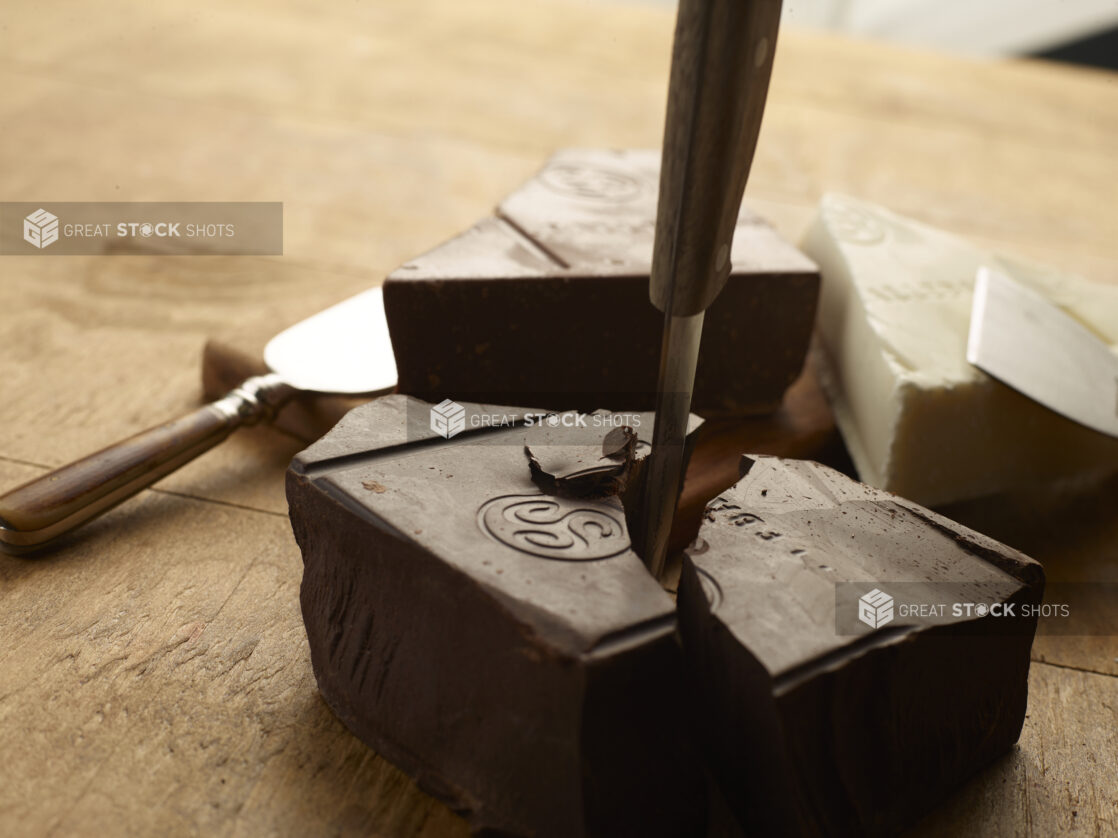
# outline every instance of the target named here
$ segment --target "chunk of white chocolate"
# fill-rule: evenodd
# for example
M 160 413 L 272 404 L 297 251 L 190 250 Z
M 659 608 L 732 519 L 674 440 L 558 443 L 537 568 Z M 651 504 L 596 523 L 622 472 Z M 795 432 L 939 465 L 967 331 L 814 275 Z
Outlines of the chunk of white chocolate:
M 968 363 L 965 354 L 975 273 L 981 264 L 993 266 L 1046 295 L 1114 348 L 1118 341 L 1118 288 L 1015 261 L 981 249 L 960 238 L 847 196 L 825 195 L 802 248 L 820 266 L 823 279 L 817 324 L 822 338 L 821 371 L 843 437 L 863 481 L 929 506 L 1082 475 L 1100 475 L 1118 471 L 1118 441 L 1064 418 L 993 379 Z

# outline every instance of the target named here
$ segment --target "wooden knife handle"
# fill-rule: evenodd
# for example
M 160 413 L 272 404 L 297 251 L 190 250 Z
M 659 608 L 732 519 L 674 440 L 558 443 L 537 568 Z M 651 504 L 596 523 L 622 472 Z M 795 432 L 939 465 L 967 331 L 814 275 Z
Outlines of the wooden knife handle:
M 650 297 L 655 307 L 674 316 L 691 316 L 707 310 L 729 277 L 731 243 L 762 120 L 776 42 L 782 0 L 681 0 L 677 17 L 664 137 Z
M 297 391 L 272 374 L 248 379 L 229 394 L 178 419 L 143 432 L 33 480 L 0 497 L 0 551 L 16 554 L 35 550 L 125 500 L 224 440 L 237 428 L 269 419 Z

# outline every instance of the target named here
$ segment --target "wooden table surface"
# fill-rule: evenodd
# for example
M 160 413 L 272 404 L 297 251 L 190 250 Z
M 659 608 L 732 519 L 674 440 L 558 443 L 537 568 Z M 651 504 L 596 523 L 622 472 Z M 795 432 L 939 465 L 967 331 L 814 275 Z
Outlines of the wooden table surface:
M 671 9 L 569 0 L 410 0 L 397 2 L 46 0 L 7 4 L 0 16 L 0 200 L 279 200 L 286 205 L 284 257 L 10 256 L 0 259 L 0 484 L 8 487 L 191 407 L 199 398 L 199 356 L 206 336 L 260 343 L 287 323 L 380 281 L 391 268 L 470 225 L 562 146 L 654 147 L 660 140 L 672 19 Z M 0 557 L 0 834 L 462 835 L 465 824 L 345 731 L 316 694 L 297 601 L 301 564 L 286 518 L 281 475 L 298 444 L 270 429 L 247 431 L 106 517 L 64 548 L 37 560 Z M 824 189 L 859 195 L 1014 253 L 1063 266 L 1100 281 L 1117 282 L 1118 77 L 1036 63 L 980 63 L 791 31 L 782 33 L 768 109 L 746 200 L 795 240 Z M 1018 749 L 968 784 L 916 829 L 922 835 L 1118 834 L 1118 647 L 1113 636 L 1040 639 L 1035 648 L 1029 713 Z M 1030 507 L 1026 497 L 959 512 L 1045 562 L 1051 578 L 1118 581 L 1117 485 L 1078 501 Z

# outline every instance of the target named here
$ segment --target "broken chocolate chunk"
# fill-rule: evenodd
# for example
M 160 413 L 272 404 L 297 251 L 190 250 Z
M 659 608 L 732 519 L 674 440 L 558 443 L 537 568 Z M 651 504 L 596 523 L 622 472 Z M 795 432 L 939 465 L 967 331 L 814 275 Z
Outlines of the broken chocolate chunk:
M 659 174 L 659 151 L 565 150 L 555 155 L 535 178 L 502 202 L 495 217 L 481 221 L 465 233 L 396 269 L 384 283 L 384 302 L 399 375 L 399 392 L 438 402 L 445 398 L 567 409 L 648 409 L 654 407 L 663 316 L 649 301 L 649 279 Z M 692 406 L 702 416 L 770 413 L 802 369 L 812 329 L 820 282 L 817 267 L 762 220 L 745 209 L 733 236 L 732 272 L 722 292 L 706 312 Z
M 466 431 L 446 440 L 412 417 L 425 415 L 430 406 L 399 395 L 376 400 L 349 413 L 325 438 L 295 457 L 287 478 L 291 522 L 304 559 L 301 602 L 315 676 L 325 700 L 356 735 L 416 778 L 421 786 L 465 814 L 475 828 L 521 836 L 670 836 L 703 834 L 706 799 L 701 766 L 679 717 L 684 699 L 674 603 L 650 576 L 632 549 L 619 498 L 590 499 L 542 493 L 529 474 L 523 449 L 529 444 L 540 467 L 559 481 L 589 469 L 618 468 L 617 460 L 602 457 L 604 430 L 590 416 L 587 429 L 511 426 Z M 653 416 L 640 413 L 639 436 L 651 438 Z M 648 446 L 634 440 L 631 451 L 642 457 Z
M 756 457 L 743 459 L 743 479 L 711 503 L 695 544 L 686 551 L 678 598 L 680 623 L 701 742 L 726 798 L 748 833 L 761 835 L 892 834 L 911 823 L 960 782 L 1012 746 L 1024 720 L 1031 641 L 1045 581 L 1040 566 L 1026 556 L 892 494 L 869 488 L 817 463 Z M 955 602 L 974 605 L 960 617 L 948 606 Z

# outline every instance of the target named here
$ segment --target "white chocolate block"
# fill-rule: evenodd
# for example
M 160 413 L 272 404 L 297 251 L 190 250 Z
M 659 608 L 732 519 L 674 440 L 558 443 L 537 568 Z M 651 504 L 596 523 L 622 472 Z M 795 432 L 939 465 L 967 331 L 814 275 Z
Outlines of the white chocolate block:
M 1118 441 L 1059 416 L 971 366 L 964 357 L 976 268 L 988 263 L 1044 294 L 1114 347 L 1118 344 L 1118 287 L 1089 281 L 987 252 L 959 238 L 847 196 L 825 195 L 802 247 L 823 272 L 818 326 L 822 339 L 821 377 L 831 399 L 838 424 L 862 480 L 926 505 L 938 505 L 1024 486 L 1118 471 Z

